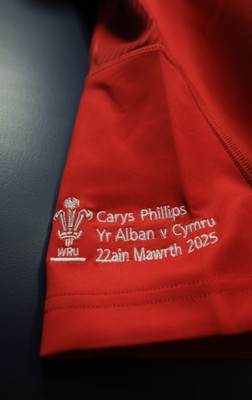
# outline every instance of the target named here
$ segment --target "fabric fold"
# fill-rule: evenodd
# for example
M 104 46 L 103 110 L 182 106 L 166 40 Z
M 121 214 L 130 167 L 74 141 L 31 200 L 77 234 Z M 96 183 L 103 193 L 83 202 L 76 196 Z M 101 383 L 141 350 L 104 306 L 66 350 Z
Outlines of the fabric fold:
M 183 56 L 177 63 L 164 42 L 157 33 L 158 18 L 163 2 L 150 2 L 122 1 L 115 6 L 123 9 L 127 5 L 133 14 L 136 4 L 143 14 L 143 5 L 153 9 L 156 19 L 144 26 L 152 26 L 155 40 L 149 40 L 139 47 L 128 47 L 128 37 L 116 41 L 117 30 L 107 31 L 111 20 L 108 16 L 110 3 L 103 2 L 90 52 L 90 70 L 85 82 L 54 214 L 46 264 L 46 294 L 40 357 L 50 357 L 90 349 L 159 343 L 185 339 L 250 332 L 252 328 L 251 309 L 252 276 L 251 265 L 252 253 L 251 242 L 251 189 L 248 176 L 236 152 L 229 151 L 230 141 L 223 143 L 204 112 L 213 110 L 200 90 L 193 93 L 194 73 L 188 76 L 188 65 L 183 65 Z M 169 0 L 163 8 L 164 13 L 174 9 L 176 2 Z M 194 93 L 202 97 L 204 105 L 203 109 Z M 232 140 L 239 150 L 239 143 L 233 135 Z M 196 1 L 191 4 L 192 12 L 197 5 Z M 144 14 L 146 19 L 151 20 L 151 14 Z M 104 48 L 109 58 L 104 58 Z M 101 47 L 104 36 L 105 48 Z M 130 51 L 118 51 L 126 48 Z

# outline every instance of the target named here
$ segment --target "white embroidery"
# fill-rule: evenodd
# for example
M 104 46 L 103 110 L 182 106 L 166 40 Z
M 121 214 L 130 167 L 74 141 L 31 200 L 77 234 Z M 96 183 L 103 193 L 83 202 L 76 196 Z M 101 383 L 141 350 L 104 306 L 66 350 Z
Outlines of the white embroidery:
M 155 232 L 151 229 L 147 230 L 143 230 L 137 231 L 135 230 L 131 227 L 127 228 L 119 228 L 116 234 L 115 239 L 116 242 L 120 240 L 125 241 L 138 241 L 136 240 L 149 241 L 155 239 Z
M 122 251 L 122 249 L 120 248 L 116 250 L 118 251 L 111 251 L 110 249 L 106 249 L 98 248 L 97 251 L 99 254 L 97 258 L 96 257 L 96 262 L 106 263 L 107 262 L 113 263 L 116 262 L 127 262 L 130 260 L 130 256 L 128 251 Z
M 163 259 L 169 257 L 169 256 L 174 257 L 178 257 L 176 256 L 182 255 L 182 250 L 181 246 L 177 245 L 177 243 L 172 243 L 169 247 L 165 248 L 151 250 L 144 248 L 146 247 L 141 247 L 141 249 L 139 249 L 135 247 L 133 250 L 134 256 L 134 260 L 136 261 L 157 260 Z
M 126 224 L 125 223 L 134 221 L 135 219 L 133 212 L 121 213 L 114 213 L 116 214 L 111 213 L 107 213 L 107 212 L 103 210 L 98 212 L 96 217 L 98 222 L 105 223 L 114 223 L 118 222 L 122 225 Z
M 64 201 L 64 205 L 67 210 L 67 219 L 66 216 L 66 211 L 62 210 L 57 211 L 54 215 L 53 219 L 56 220 L 59 218 L 62 226 L 62 232 L 58 229 L 58 237 L 61 239 L 65 239 L 65 245 L 68 247 L 73 244 L 73 240 L 77 239 L 81 236 L 83 232 L 82 230 L 78 231 L 78 229 L 84 218 L 84 215 L 90 221 L 93 217 L 93 213 L 89 210 L 83 209 L 79 211 L 76 218 L 76 208 L 80 206 L 80 201 L 76 198 L 69 198 Z
M 52 257 L 49 259 L 53 262 L 85 262 L 86 260 L 86 258 L 80 257 Z
M 58 248 L 58 257 L 70 256 L 71 257 L 75 256 L 75 257 L 79 256 L 79 248 L 67 247 L 60 247 L 62 248 Z
M 51 262 L 75 262 L 84 263 L 87 259 L 81 256 L 79 247 L 73 246 L 73 242 L 81 237 L 83 233 L 81 226 L 85 220 L 90 221 L 94 218 L 94 226 L 89 227 L 90 237 L 93 242 L 96 253 L 95 263 L 126 263 L 130 261 L 137 263 L 168 259 L 173 263 L 172 259 L 179 257 L 186 253 L 190 254 L 219 243 L 218 232 L 208 232 L 217 224 L 216 219 L 212 217 L 191 221 L 185 205 L 173 206 L 163 205 L 141 209 L 129 212 L 109 212 L 103 209 L 94 213 L 87 209 L 80 209 L 80 201 L 74 197 L 70 197 L 64 200 L 64 208 L 57 211 L 52 218 L 60 224 L 61 229 L 57 229 L 57 236 L 64 241 L 64 245 L 57 248 L 57 254 L 50 258 Z M 97 246 L 97 241 L 100 246 L 105 245 L 105 249 Z M 145 242 L 144 247 L 139 246 L 141 242 Z M 175 238 L 178 242 L 174 242 Z
M 172 228 L 172 231 L 175 236 L 181 236 L 184 238 L 186 238 L 187 237 L 189 233 L 199 230 L 204 229 L 207 227 L 212 227 L 216 225 L 216 223 L 213 217 L 209 218 L 211 219 L 203 219 L 199 221 L 196 221 L 186 225 L 179 224 L 175 224 Z
M 71 247 L 74 240 L 79 239 L 83 232 L 79 228 L 85 217 L 89 222 L 93 217 L 93 212 L 89 210 L 85 209 L 77 210 L 80 206 L 80 201 L 74 197 L 70 197 L 64 200 L 64 206 L 66 210 L 61 209 L 55 213 L 53 219 L 55 220 L 59 220 L 61 224 L 62 230 L 58 229 L 57 234 L 59 238 L 65 241 L 65 247 L 58 247 L 58 257 L 52 257 L 49 259 L 53 262 L 85 262 L 87 258 L 81 257 L 76 257 L 79 256 L 79 247 Z
M 170 208 L 170 205 L 164 205 L 166 206 L 161 206 L 157 207 L 154 209 L 149 208 L 147 209 L 141 209 L 140 212 L 141 220 L 143 221 L 147 219 L 148 220 L 153 221 L 151 220 L 164 219 L 171 219 L 175 220 L 178 217 L 183 216 L 188 213 L 187 212 L 184 205 L 183 205 L 179 207 L 174 207 Z
M 100 241 L 102 242 L 103 240 L 108 242 L 112 234 L 112 232 L 108 231 L 105 229 L 102 230 L 102 231 L 98 229 L 96 229 L 97 232 L 99 236 Z
M 196 252 L 215 244 L 219 241 L 216 232 L 209 232 L 209 228 L 213 228 L 217 224 L 215 218 L 211 217 L 190 222 L 188 212 L 185 205 L 171 207 L 169 204 L 156 207 L 142 209 L 132 212 L 126 212 L 112 213 L 105 210 L 96 212 L 94 217 L 98 225 L 95 229 L 96 233 L 96 239 L 101 246 L 105 244 L 107 248 L 96 248 L 97 254 L 96 263 L 125 263 L 130 261 L 137 262 L 141 262 L 167 259 L 171 260 L 184 254 Z M 147 247 L 139 247 L 140 242 L 145 242 Z M 130 226 L 132 221 L 137 221 L 136 226 Z M 115 248 L 115 244 L 123 246 L 121 248 Z M 150 224 L 153 229 L 146 229 Z M 179 243 L 173 242 L 176 237 Z M 152 249 L 146 248 L 151 244 Z M 136 247 L 131 247 L 134 242 Z M 143 229 L 138 229 L 142 225 Z M 107 229 L 108 225 L 111 230 Z M 196 234 L 200 236 L 193 236 Z
M 165 229 L 160 229 L 160 231 L 162 238 L 167 238 L 168 231 L 165 227 Z

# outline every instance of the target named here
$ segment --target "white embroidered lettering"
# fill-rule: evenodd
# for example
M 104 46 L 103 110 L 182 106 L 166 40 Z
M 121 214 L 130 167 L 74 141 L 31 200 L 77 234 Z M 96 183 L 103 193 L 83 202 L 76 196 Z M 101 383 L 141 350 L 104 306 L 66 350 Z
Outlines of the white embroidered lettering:
M 185 205 L 172 206 L 168 204 L 155 207 L 143 208 L 133 212 L 109 212 L 105 209 L 98 211 L 94 214 L 90 209 L 80 209 L 80 201 L 74 197 L 70 197 L 64 200 L 64 208 L 57 211 L 54 215 L 54 220 L 57 224 L 56 229 L 58 238 L 64 241 L 63 247 L 58 247 L 56 257 L 51 257 L 50 261 L 54 263 L 59 262 L 73 262 L 84 263 L 86 258 L 80 256 L 81 250 L 73 245 L 79 238 L 88 237 L 93 240 L 108 248 L 96 248 L 97 254 L 95 261 L 99 263 L 123 263 L 131 261 L 135 262 L 154 261 L 169 259 L 172 264 L 175 258 L 182 255 L 184 251 L 189 254 L 201 251 L 205 248 L 209 248 L 220 240 L 215 232 L 209 232 L 209 228 L 213 228 L 216 224 L 216 220 L 212 217 L 190 221 L 187 210 Z M 90 220 L 95 219 L 95 223 L 90 225 L 84 237 L 82 223 Z M 178 243 L 171 243 L 173 237 L 178 238 Z M 155 249 L 150 249 L 150 243 L 155 243 Z M 139 247 L 139 242 L 145 242 L 143 247 Z M 123 247 L 113 248 L 117 245 Z M 128 226 L 135 222 L 134 226 Z M 89 247 L 89 243 L 85 246 Z
M 149 208 L 147 209 L 141 209 L 140 212 L 140 216 L 142 221 L 148 220 L 153 221 L 151 220 L 164 219 L 171 219 L 175 220 L 176 218 L 180 216 L 184 216 L 187 212 L 184 206 L 170 208 L 170 205 L 164 205 L 166 206 L 161 206 L 157 207 L 154 209 Z
M 98 221 L 103 223 L 106 222 L 106 218 L 105 220 L 104 218 L 106 214 L 106 211 L 101 211 L 97 213 L 97 219 Z
M 106 223 L 104 222 L 113 223 L 120 223 L 120 225 L 124 225 L 128 222 L 131 222 L 135 220 L 134 214 L 132 212 L 126 213 L 118 213 L 112 214 L 114 213 L 108 213 L 105 211 L 99 211 L 96 217 L 99 222 Z
M 130 260 L 129 252 L 125 251 L 121 251 L 123 250 L 120 248 L 116 251 L 112 251 L 109 249 L 104 249 L 100 248 L 96 250 L 99 254 L 97 258 L 96 257 L 96 262 L 106 263 L 121 262 L 126 262 Z
M 103 240 L 108 242 L 112 233 L 113 232 L 108 231 L 105 229 L 104 228 L 101 232 L 99 229 L 96 229 L 97 232 L 99 236 L 100 241 L 102 242 Z
M 214 218 L 210 218 L 212 219 L 205 219 L 191 223 L 186 225 L 178 224 L 173 225 L 172 230 L 173 234 L 176 236 L 181 236 L 184 238 L 185 238 L 189 235 L 188 234 L 198 230 L 204 229 L 206 226 L 207 225 L 210 227 L 212 227 L 216 225 Z
M 167 238 L 167 229 L 160 229 L 160 231 L 162 238 Z
M 149 230 L 143 231 L 145 230 L 136 231 L 132 229 L 134 228 L 119 228 L 117 232 L 115 237 L 115 241 L 121 240 L 124 241 L 149 240 L 151 240 L 155 238 L 155 234 L 153 230 Z
M 192 253 L 193 251 L 198 250 L 209 245 L 216 243 L 218 240 L 218 238 L 215 232 L 211 232 L 209 235 L 204 234 L 200 236 L 197 236 L 192 239 L 187 240 L 188 245 L 189 243 L 188 253 Z
M 175 257 L 182 255 L 182 248 L 175 243 L 166 248 L 151 250 L 149 250 L 143 247 L 139 249 L 135 247 L 133 250 L 134 256 L 135 261 L 139 261 L 154 260 L 161 260 L 168 257 L 168 256 Z

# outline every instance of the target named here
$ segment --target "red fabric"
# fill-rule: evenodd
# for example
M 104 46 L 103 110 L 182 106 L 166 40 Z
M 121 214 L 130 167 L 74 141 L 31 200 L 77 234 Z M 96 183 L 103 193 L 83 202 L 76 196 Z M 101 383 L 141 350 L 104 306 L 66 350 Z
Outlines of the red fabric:
M 252 7 L 250 1 L 221 0 L 108 0 L 101 1 L 91 45 L 89 73 L 86 78 L 53 220 L 46 267 L 46 294 L 40 357 L 54 357 L 97 349 L 164 343 L 181 340 L 252 332 L 252 232 L 251 93 Z M 75 225 L 79 214 L 80 224 Z

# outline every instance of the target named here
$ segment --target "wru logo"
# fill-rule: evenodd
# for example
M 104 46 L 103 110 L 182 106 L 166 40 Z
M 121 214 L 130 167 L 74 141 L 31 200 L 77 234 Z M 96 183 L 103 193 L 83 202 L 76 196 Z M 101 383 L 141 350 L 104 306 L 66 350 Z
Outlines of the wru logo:
M 67 210 L 60 210 L 55 213 L 53 219 L 55 220 L 59 219 L 61 223 L 62 227 L 62 231 L 58 230 L 57 232 L 60 239 L 65 239 L 65 245 L 68 247 L 73 244 L 73 240 L 78 239 L 82 235 L 83 231 L 78 229 L 79 228 L 85 216 L 89 222 L 93 217 L 92 211 L 84 209 L 77 211 L 80 205 L 80 201 L 76 198 L 72 198 L 68 197 L 64 202 L 64 206 Z

